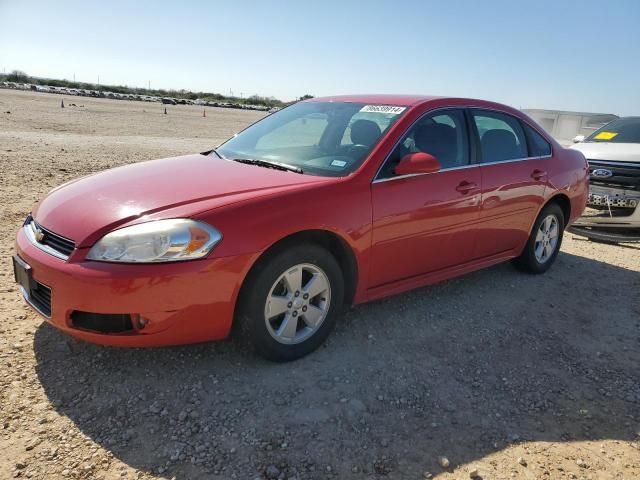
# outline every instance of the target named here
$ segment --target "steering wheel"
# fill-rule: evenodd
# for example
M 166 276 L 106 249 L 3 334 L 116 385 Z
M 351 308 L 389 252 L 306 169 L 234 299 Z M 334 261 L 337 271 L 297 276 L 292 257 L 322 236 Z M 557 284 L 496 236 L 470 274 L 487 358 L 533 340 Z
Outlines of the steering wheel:
M 356 157 L 364 154 L 368 151 L 370 147 L 366 145 L 362 144 L 353 144 L 345 147 L 345 151 L 348 152 L 348 156 Z

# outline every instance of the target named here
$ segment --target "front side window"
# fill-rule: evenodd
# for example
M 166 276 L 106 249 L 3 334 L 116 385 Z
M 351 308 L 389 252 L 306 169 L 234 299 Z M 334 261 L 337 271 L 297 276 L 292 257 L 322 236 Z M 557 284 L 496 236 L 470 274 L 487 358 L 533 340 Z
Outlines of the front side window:
M 640 117 L 631 117 L 627 118 L 623 118 L 612 121 L 589 136 L 585 141 L 588 142 L 600 142 L 623 143 L 640 143 Z
M 478 132 L 480 140 L 482 156 L 482 163 L 489 163 L 506 161 L 527 158 L 528 156 L 526 138 L 522 127 L 519 120 L 509 115 L 490 111 L 478 111 L 474 110 L 472 113 Z
M 389 178 L 395 175 L 395 168 L 403 157 L 409 153 L 424 152 L 433 155 L 440 163 L 443 170 L 465 166 L 469 164 L 469 156 L 468 137 L 464 113 L 462 110 L 454 109 L 426 115 L 411 127 L 388 158 L 380 173 L 378 178 Z
M 266 117 L 248 128 L 226 142 L 217 149 L 218 153 L 227 159 L 234 160 L 253 160 L 277 162 L 300 168 L 306 174 L 326 176 L 346 176 L 358 168 L 392 125 L 405 113 L 407 107 L 387 105 L 369 105 L 362 103 L 338 102 L 301 102 Z

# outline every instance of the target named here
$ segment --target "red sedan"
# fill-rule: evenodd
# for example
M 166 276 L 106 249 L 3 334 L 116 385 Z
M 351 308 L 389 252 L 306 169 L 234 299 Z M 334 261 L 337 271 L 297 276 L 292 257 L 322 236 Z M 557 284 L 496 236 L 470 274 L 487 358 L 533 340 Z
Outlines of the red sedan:
M 525 114 L 504 105 L 478 100 L 413 96 L 369 95 L 313 99 L 293 105 L 262 119 L 210 152 L 133 164 L 78 179 L 51 191 L 33 210 L 17 233 L 17 254 L 14 258 L 15 277 L 27 302 L 56 327 L 76 337 L 93 342 L 121 346 L 160 346 L 220 339 L 228 336 L 233 323 L 265 357 L 281 361 L 295 359 L 316 349 L 330 333 L 345 304 L 356 304 L 409 290 L 509 260 L 528 272 L 542 273 L 552 265 L 558 253 L 565 228 L 582 214 L 588 194 L 588 167 L 581 152 L 562 148 Z

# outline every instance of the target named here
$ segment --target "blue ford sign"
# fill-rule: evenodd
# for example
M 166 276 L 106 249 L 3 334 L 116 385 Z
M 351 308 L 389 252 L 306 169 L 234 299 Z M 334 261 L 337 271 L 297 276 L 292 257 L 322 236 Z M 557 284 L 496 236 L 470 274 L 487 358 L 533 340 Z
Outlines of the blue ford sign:
M 612 176 L 614 176 L 613 175 L 612 171 L 606 169 L 602 169 L 598 168 L 599 169 L 594 169 L 591 174 L 593 177 L 600 178 L 608 178 Z

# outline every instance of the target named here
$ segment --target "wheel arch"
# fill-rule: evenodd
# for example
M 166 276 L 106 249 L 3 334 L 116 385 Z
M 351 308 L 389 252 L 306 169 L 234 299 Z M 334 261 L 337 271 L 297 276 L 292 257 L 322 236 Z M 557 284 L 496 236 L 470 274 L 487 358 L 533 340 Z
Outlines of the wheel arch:
M 352 304 L 356 292 L 358 277 L 358 265 L 355 253 L 347 241 L 337 233 L 328 230 L 318 229 L 313 229 L 292 233 L 280 239 L 273 243 L 259 255 L 247 272 L 241 286 L 236 305 L 242 297 L 243 290 L 257 270 L 274 255 L 294 245 L 310 243 L 323 247 L 333 255 L 338 263 L 343 273 L 345 286 L 344 299 L 346 304 Z
M 571 210 L 571 202 L 569 197 L 565 193 L 559 192 L 553 196 L 544 204 L 542 208 L 543 208 L 552 203 L 557 204 L 562 210 L 564 217 L 564 223 L 565 229 L 570 220 Z
M 566 193 L 562 192 L 557 192 L 543 203 L 541 205 L 531 223 L 529 229 L 529 235 L 531 235 L 534 226 L 536 221 L 544 208 L 548 205 L 554 203 L 558 205 L 561 209 L 565 218 L 564 219 L 564 226 L 566 230 L 570 218 L 571 210 L 571 202 L 569 197 Z

